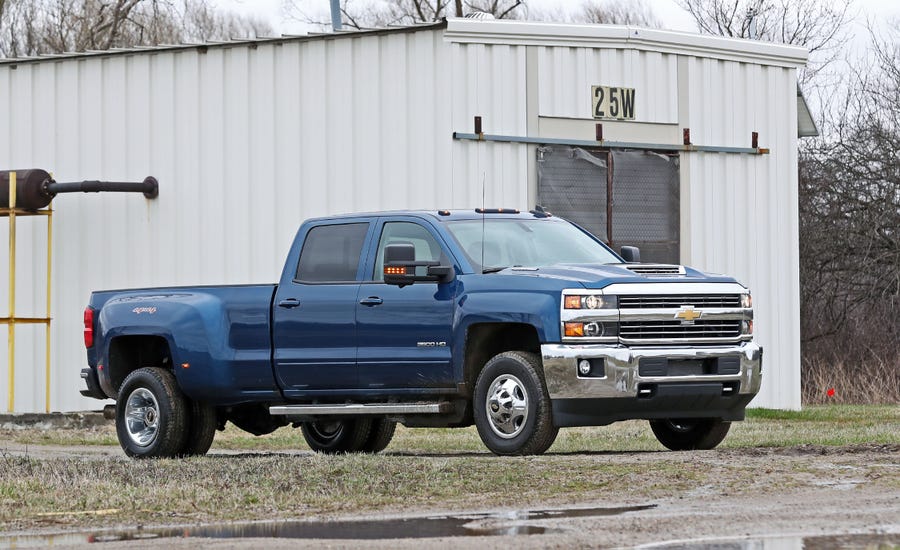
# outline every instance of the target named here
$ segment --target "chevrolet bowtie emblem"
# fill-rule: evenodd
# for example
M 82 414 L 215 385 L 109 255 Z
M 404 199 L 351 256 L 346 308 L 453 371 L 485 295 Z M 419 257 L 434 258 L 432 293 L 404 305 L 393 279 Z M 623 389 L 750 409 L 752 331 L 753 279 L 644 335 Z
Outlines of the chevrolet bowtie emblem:
M 689 324 L 693 324 L 694 321 L 702 316 L 702 312 L 696 311 L 693 306 L 684 306 L 675 314 L 675 318 L 681 320 L 685 323 Z

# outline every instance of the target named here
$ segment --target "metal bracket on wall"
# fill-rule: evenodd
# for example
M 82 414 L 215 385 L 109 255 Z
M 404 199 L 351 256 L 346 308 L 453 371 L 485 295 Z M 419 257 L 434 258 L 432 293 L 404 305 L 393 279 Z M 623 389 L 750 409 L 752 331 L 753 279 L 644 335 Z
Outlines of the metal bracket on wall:
M 706 145 L 695 145 L 690 142 L 690 132 L 689 128 L 684 128 L 684 144 L 670 144 L 635 142 L 615 141 L 601 139 L 595 140 L 584 140 L 486 134 L 481 131 L 482 127 L 482 117 L 475 117 L 476 133 L 453 132 L 453 139 L 462 140 L 482 141 L 547 145 L 564 145 L 581 147 L 637 149 L 663 151 L 729 153 L 759 155 L 768 154 L 770 149 L 758 147 L 758 133 L 753 131 L 751 142 L 753 147 L 741 147 Z M 597 137 L 602 139 L 603 133 L 601 124 L 597 124 Z

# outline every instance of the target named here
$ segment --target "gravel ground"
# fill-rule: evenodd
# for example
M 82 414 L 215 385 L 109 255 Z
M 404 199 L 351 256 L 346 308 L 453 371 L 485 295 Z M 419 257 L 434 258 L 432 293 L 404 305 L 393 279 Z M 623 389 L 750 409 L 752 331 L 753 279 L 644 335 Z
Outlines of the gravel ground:
M 584 453 L 578 458 L 607 464 L 652 466 L 645 478 L 629 480 L 633 490 L 618 491 L 614 498 L 597 499 L 597 494 L 571 495 L 563 503 L 558 496 L 544 506 L 529 501 L 527 508 L 517 504 L 516 487 L 509 487 L 509 500 L 449 509 L 428 506 L 408 509 L 401 506 L 379 511 L 380 515 L 329 515 L 322 520 L 389 519 L 488 512 L 496 515 L 472 518 L 468 527 L 528 530 L 550 529 L 551 533 L 513 536 L 464 536 L 448 538 L 367 540 L 365 545 L 374 548 L 418 548 L 422 547 L 473 548 L 512 546 L 529 548 L 628 547 L 669 541 L 737 537 L 734 548 L 748 548 L 750 538 L 778 535 L 814 535 L 856 533 L 882 534 L 885 548 L 900 546 L 900 445 L 882 445 L 762 447 L 679 453 L 651 452 Z M 171 538 L 107 542 L 103 548 L 192 548 L 199 545 L 210 548 L 298 547 L 359 548 L 361 540 Z M 0 441 L 0 447 L 9 455 L 26 455 L 35 458 L 75 457 L 101 459 L 122 456 L 118 447 L 86 446 L 27 446 Z M 651 508 L 614 515 L 522 519 L 511 512 L 523 510 L 647 506 Z M 24 547 L 34 534 L 49 535 L 54 530 L 41 528 L 36 531 L 0 534 L 0 546 Z M 44 539 L 43 544 L 61 548 L 70 543 L 88 544 L 87 533 L 78 538 Z M 111 515 L 107 526 L 132 530 L 135 525 L 117 525 Z M 674 470 L 678 471 L 676 487 L 666 488 Z M 791 539 L 787 547 L 800 547 L 800 539 Z M 78 526 L 70 524 L 64 532 L 78 531 Z M 308 455 L 303 451 L 278 455 Z M 241 454 L 237 450 L 217 454 Z M 8 537 L 23 534 L 17 541 Z M 433 460 L 447 460 L 445 454 Z M 660 476 L 652 474 L 658 465 Z M 716 476 L 694 474 L 714 472 Z

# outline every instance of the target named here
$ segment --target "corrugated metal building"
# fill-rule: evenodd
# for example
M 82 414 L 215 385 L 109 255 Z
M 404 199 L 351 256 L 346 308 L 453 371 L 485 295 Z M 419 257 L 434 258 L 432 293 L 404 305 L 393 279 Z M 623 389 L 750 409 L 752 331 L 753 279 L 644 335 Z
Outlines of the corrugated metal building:
M 350 211 L 416 208 L 473 208 L 485 204 L 529 209 L 537 204 L 581 222 L 616 245 L 639 243 L 649 259 L 679 261 L 702 269 L 735 275 L 754 290 L 757 340 L 766 348 L 763 388 L 753 406 L 800 407 L 796 69 L 805 63 L 806 51 L 795 47 L 640 28 L 457 19 L 430 26 L 302 37 L 0 60 L 0 169 L 43 167 L 63 182 L 83 179 L 138 180 L 152 173 L 160 182 L 160 197 L 149 201 L 139 194 L 65 195 L 54 200 L 52 329 L 50 396 L 45 395 L 43 326 L 17 327 L 15 410 L 77 410 L 99 406 L 78 394 L 84 357 L 81 316 L 91 289 L 124 287 L 276 281 L 295 230 L 303 218 Z M 45 309 L 46 225 L 23 218 L 18 220 L 18 314 L 41 312 Z M 7 409 L 7 347 L 0 341 L 0 409 Z M 483 116 L 483 130 L 498 141 L 473 141 L 453 132 L 472 133 L 474 116 Z M 629 113 L 597 100 L 602 92 L 633 100 Z M 691 142 L 721 151 L 679 151 L 687 127 Z M 609 120 L 602 120 L 604 143 L 596 142 L 599 111 Z M 768 154 L 750 148 L 753 131 Z M 0 243 L 7 241 L 7 224 L 0 218 Z M 6 292 L 1 292 L 0 317 L 8 308 Z M 0 287 L 7 288 L 7 269 L 1 269 Z

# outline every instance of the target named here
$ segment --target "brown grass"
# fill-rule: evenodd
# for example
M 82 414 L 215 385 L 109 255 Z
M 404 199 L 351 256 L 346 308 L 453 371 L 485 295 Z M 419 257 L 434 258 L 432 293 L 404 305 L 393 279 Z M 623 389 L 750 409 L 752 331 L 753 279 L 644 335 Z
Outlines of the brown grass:
M 869 318 L 850 322 L 835 335 L 805 343 L 802 347 L 802 398 L 804 404 L 887 404 L 900 405 L 900 320 L 894 308 L 884 307 Z M 831 388 L 834 395 L 829 395 Z
M 721 450 L 678 454 L 662 451 L 644 422 L 624 422 L 609 427 L 565 429 L 548 454 L 537 457 L 494 457 L 483 448 L 474 430 L 402 429 L 383 455 L 325 456 L 304 452 L 299 431 L 286 428 L 257 439 L 231 427 L 217 437 L 213 450 L 239 450 L 239 454 L 220 454 L 183 460 L 129 460 L 117 449 L 110 455 L 82 453 L 64 456 L 42 453 L 41 446 L 75 440 L 109 444 L 110 426 L 73 432 L 61 439 L 51 430 L 35 440 L 36 430 L 18 430 L 22 439 L 32 438 L 27 456 L 0 451 L 0 531 L 133 524 L 163 524 L 246 519 L 302 518 L 312 515 L 471 508 L 562 506 L 575 502 L 638 503 L 673 497 L 700 486 L 714 492 L 751 493 L 778 487 L 812 487 L 821 467 L 808 457 L 834 456 L 854 464 L 852 475 L 888 484 L 899 455 L 900 411 L 897 407 L 859 407 L 831 406 L 796 412 L 755 410 L 744 423 L 736 423 Z M 13 432 L 3 432 L 0 438 L 9 438 Z

